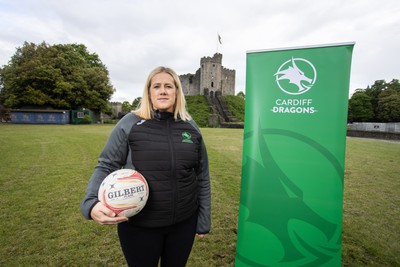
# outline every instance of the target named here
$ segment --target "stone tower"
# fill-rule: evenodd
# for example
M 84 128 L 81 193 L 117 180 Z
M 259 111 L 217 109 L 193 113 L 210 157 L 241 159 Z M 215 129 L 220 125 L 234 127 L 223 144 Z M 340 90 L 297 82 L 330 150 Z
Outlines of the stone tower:
M 223 67 L 222 64 L 222 54 L 217 53 L 212 57 L 205 57 L 201 58 L 200 63 L 200 69 L 197 70 L 195 74 L 190 74 L 180 75 L 180 78 L 185 95 L 195 95 L 214 94 L 217 92 L 221 95 L 235 95 L 235 70 L 231 70 Z

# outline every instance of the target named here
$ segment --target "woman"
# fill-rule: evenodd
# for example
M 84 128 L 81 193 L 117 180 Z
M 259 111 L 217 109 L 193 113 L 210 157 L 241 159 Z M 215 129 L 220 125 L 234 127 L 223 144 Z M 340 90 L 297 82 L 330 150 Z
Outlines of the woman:
M 169 266 L 174 267 L 185 266 L 192 248 L 195 235 L 202 237 L 210 231 L 210 210 L 211 202 L 207 152 L 199 129 L 186 110 L 186 103 L 179 78 L 172 69 L 164 67 L 158 67 L 151 72 L 146 82 L 140 107 L 136 110 L 124 116 L 113 130 L 99 158 L 98 163 L 90 179 L 85 196 L 81 204 L 82 213 L 88 219 L 92 219 L 100 224 L 118 224 L 118 233 L 122 249 L 129 266 L 146 267 L 157 266 L 160 259 L 163 267 Z M 121 168 L 132 168 L 138 170 L 147 180 L 150 190 L 149 198 L 145 207 L 140 213 L 130 218 L 118 217 L 98 200 L 97 191 L 103 179 L 112 172 Z

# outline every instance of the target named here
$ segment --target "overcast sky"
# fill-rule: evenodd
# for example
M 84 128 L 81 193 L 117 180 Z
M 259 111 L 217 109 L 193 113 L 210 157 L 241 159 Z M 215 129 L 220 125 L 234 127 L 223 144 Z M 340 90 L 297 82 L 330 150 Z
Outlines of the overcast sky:
M 158 65 L 170 66 L 179 74 L 194 73 L 200 66 L 200 58 L 204 56 L 213 56 L 217 51 L 223 54 L 223 67 L 236 70 L 236 93 L 245 90 L 246 51 L 349 42 L 355 42 L 350 87 L 351 92 L 358 88 L 365 88 L 381 78 L 388 82 L 400 78 L 400 0 L 336 0 L 332 1 L 316 0 L 245 0 L 241 1 L 229 0 L 170 0 L 80 0 L 0 0 L 0 66 L 7 64 L 18 47 L 22 47 L 24 41 L 38 44 L 44 41 L 49 44 L 80 43 L 86 45 L 90 53 L 96 53 L 109 70 L 111 82 L 117 91 L 112 97 L 113 101 L 132 101 L 141 95 L 147 74 Z M 218 32 L 222 39 L 222 45 L 218 45 Z

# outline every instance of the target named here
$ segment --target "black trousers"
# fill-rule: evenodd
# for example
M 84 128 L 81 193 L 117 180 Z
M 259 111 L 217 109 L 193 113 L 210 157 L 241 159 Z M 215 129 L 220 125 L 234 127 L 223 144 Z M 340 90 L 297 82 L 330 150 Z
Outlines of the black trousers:
M 193 244 L 196 232 L 197 218 L 197 212 L 196 214 L 187 220 L 171 226 L 156 228 L 137 227 L 125 222 L 118 224 L 118 233 L 122 250 L 129 267 L 157 267 L 161 258 L 161 267 L 184 267 L 189 257 Z

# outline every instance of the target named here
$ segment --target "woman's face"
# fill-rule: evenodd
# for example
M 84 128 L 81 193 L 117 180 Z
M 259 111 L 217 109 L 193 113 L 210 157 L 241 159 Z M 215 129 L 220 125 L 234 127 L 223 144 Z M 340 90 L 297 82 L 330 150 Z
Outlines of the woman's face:
M 162 72 L 155 75 L 151 80 L 150 91 L 149 90 L 150 95 L 150 99 L 154 110 L 158 110 L 164 112 L 174 112 L 174 106 L 176 99 L 176 93 L 177 89 L 175 85 L 173 77 L 169 73 Z

